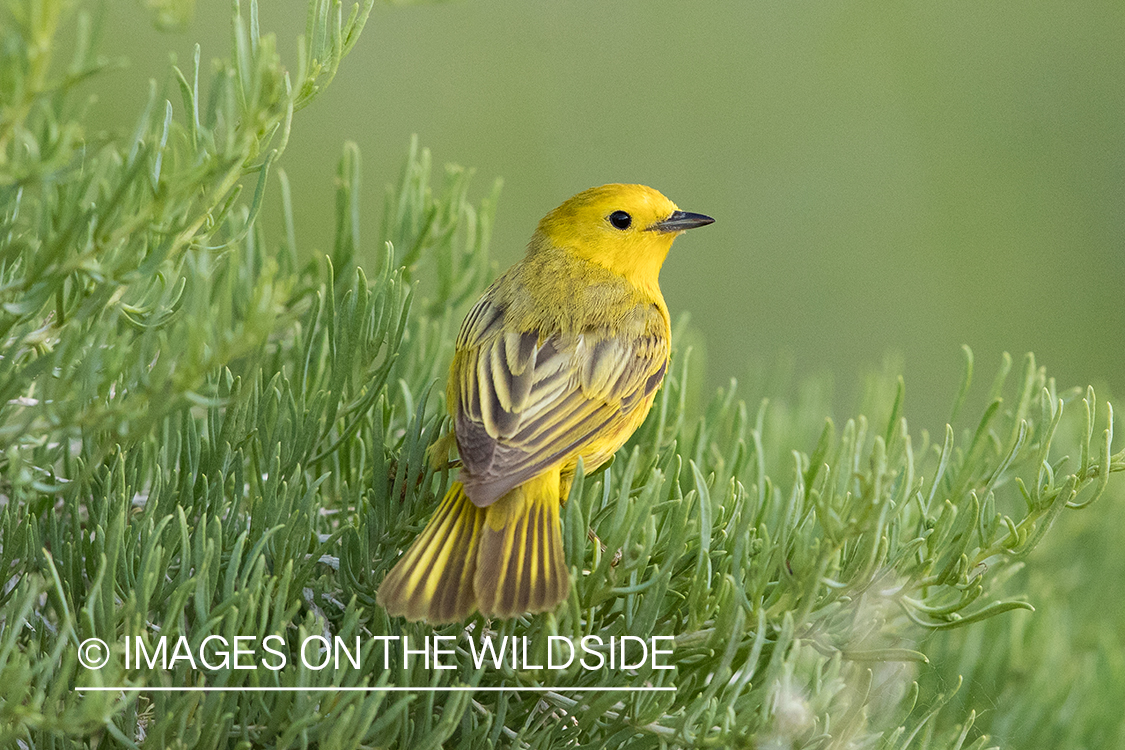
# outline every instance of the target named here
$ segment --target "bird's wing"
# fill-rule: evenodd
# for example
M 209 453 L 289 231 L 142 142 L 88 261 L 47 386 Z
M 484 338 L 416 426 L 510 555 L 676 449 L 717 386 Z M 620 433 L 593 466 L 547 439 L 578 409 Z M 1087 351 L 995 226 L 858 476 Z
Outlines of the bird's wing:
M 653 333 L 664 326 L 638 326 L 619 334 L 595 331 L 572 335 L 504 330 L 504 311 L 485 298 L 468 314 L 459 337 L 448 391 L 463 468 L 461 478 L 471 499 L 479 506 L 489 505 L 505 493 L 561 461 L 589 452 L 603 439 L 622 428 L 637 407 L 660 386 L 668 363 L 667 337 Z

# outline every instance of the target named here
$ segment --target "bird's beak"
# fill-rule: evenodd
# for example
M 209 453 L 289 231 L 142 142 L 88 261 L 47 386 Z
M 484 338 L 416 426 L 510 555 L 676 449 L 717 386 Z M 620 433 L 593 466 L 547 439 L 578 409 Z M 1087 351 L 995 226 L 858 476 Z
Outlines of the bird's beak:
M 666 219 L 650 226 L 648 230 L 662 233 L 679 232 L 713 223 L 714 218 L 701 214 L 676 210 Z

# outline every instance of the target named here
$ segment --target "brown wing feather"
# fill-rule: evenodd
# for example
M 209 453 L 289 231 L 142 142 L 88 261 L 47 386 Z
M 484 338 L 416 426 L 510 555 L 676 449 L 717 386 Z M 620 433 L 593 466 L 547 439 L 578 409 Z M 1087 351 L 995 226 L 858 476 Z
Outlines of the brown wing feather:
M 667 365 L 668 347 L 666 338 L 651 331 L 662 331 L 663 325 L 637 325 L 618 335 L 597 330 L 574 334 L 503 330 L 504 311 L 485 298 L 469 313 L 459 337 L 448 394 L 463 465 L 461 479 L 470 498 L 478 506 L 487 506 L 512 489 L 556 464 L 582 454 L 601 438 L 619 431 L 659 386 Z

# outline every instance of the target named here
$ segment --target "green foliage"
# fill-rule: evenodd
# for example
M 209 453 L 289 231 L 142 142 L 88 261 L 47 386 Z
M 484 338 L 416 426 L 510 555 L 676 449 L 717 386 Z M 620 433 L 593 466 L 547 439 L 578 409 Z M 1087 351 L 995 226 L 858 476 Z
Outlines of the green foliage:
M 486 252 L 498 187 L 474 206 L 469 173 L 453 167 L 435 190 L 429 154 L 412 143 L 401 178 L 386 200 L 383 253 L 371 280 L 359 268 L 359 150 L 346 145 L 339 166 L 333 259 L 301 265 L 285 173 L 278 171 L 283 226 L 264 228 L 258 219 L 271 166 L 285 146 L 293 115 L 331 80 L 371 10 L 313 1 L 292 82 L 257 23 L 257 5 L 233 9 L 231 56 L 202 84 L 199 52 L 188 71 L 175 70 L 179 107 L 153 93 L 130 139 L 86 134 L 73 87 L 105 66 L 81 12 L 74 61 L 60 74 L 49 58 L 64 8 L 30 0 L 12 5 L 4 28 L 0 140 L 0 571 L 0 745 L 29 747 L 557 747 L 984 747 L 974 711 L 1004 706 L 990 724 L 1010 736 L 1045 704 L 1023 700 L 1013 676 L 1024 648 L 1059 644 L 1048 632 L 1066 613 L 1039 624 L 1026 598 L 1059 584 L 1024 577 L 1023 560 L 1042 541 L 1055 559 L 1068 554 L 1047 531 L 1065 509 L 1089 506 L 1125 466 L 1125 452 L 1112 453 L 1113 412 L 1101 418 L 1092 390 L 1060 390 L 1029 355 L 1015 379 L 1005 358 L 980 418 L 962 427 L 958 414 L 973 384 L 971 353 L 949 427 L 935 438 L 907 428 L 902 379 L 873 376 L 863 412 L 837 429 L 814 388 L 791 404 L 723 390 L 696 417 L 686 409 L 688 353 L 680 350 L 651 416 L 609 468 L 577 479 L 564 512 L 564 533 L 574 584 L 569 602 L 553 614 L 500 623 L 477 619 L 438 631 L 457 638 L 458 669 L 440 672 L 396 657 L 387 669 L 374 636 L 431 636 L 433 629 L 389 619 L 373 600 L 379 581 L 427 518 L 450 481 L 451 467 L 434 469 L 425 450 L 444 430 L 442 382 L 459 316 L 492 275 Z M 200 670 L 182 661 L 165 671 L 124 668 L 126 636 L 185 638 L 195 647 L 213 635 L 283 636 L 288 649 L 308 635 L 363 639 L 360 669 Z M 465 639 L 487 634 L 526 636 L 540 664 L 552 636 L 671 636 L 674 670 L 472 669 Z M 316 687 L 547 687 L 543 692 L 315 692 Z M 1121 716 L 1074 710 L 1086 741 L 1121 736 Z M 99 671 L 78 664 L 78 644 L 91 636 L 113 644 L 113 658 Z M 1072 652 L 1065 650 L 1025 678 L 1050 694 L 1052 673 Z M 1122 689 L 1119 652 L 1103 640 L 1109 680 Z M 611 686 L 676 686 L 667 693 L 581 692 Z M 204 685 L 231 689 L 208 693 L 143 690 Z M 122 684 L 138 690 L 99 692 L 78 689 Z M 972 686 L 954 695 L 960 673 Z M 1081 671 L 1061 669 L 1081 687 Z
M 279 62 L 274 37 L 258 33 L 256 4 L 251 3 L 249 24 L 234 4 L 231 61 L 215 67 L 209 82 L 198 45 L 189 70 L 173 69 L 183 110 L 176 118 L 171 100 L 158 101 L 156 84 L 129 140 L 85 133 L 73 100 L 74 85 L 107 65 L 94 52 L 93 25 L 85 14 L 78 15 L 73 58 L 63 74 L 55 71 L 53 38 L 66 7 L 59 1 L 11 3 L 4 41 L 4 117 L 0 132 L 0 190 L 5 228 L 0 249 L 0 324 L 5 442 L 56 444 L 54 456 L 37 455 L 37 466 L 51 466 L 64 458 L 69 438 L 112 430 L 113 441 L 134 442 L 192 396 L 205 399 L 205 381 L 222 365 L 258 355 L 292 302 L 292 256 L 271 257 L 256 223 L 271 165 L 285 147 L 294 110 L 306 105 L 334 75 L 342 57 L 354 44 L 372 4 L 354 9 L 346 23 L 328 2 L 312 3 L 294 82 Z M 252 199 L 241 200 L 244 184 L 252 189 Z

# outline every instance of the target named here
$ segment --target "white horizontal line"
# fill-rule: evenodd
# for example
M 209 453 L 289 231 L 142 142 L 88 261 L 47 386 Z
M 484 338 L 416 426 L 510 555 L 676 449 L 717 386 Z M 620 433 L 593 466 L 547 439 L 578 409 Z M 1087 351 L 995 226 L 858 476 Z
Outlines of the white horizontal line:
M 113 686 L 94 686 L 90 687 L 75 687 L 79 691 L 107 692 L 120 691 L 159 692 L 653 692 L 676 691 L 674 686 L 621 687 L 568 687 L 564 686 L 534 687 L 525 686 L 503 687 L 490 686 L 474 687 L 469 686 L 425 687 L 376 686 L 372 687 L 340 686 L 280 687 L 266 686 L 221 687 Z

